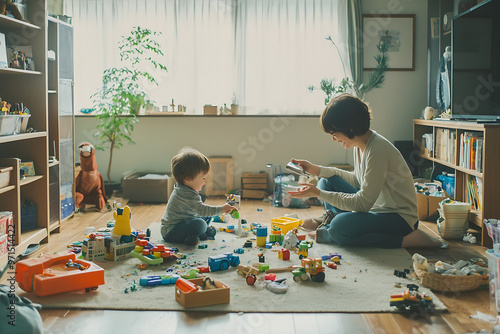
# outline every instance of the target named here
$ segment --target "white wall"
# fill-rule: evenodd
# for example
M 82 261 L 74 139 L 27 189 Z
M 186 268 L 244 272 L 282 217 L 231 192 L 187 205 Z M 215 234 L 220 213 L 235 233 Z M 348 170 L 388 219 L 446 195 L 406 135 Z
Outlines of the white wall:
M 200 116 L 152 117 L 144 116 L 136 126 L 133 135 L 136 145 L 129 145 L 114 153 L 112 173 L 112 179 L 117 182 L 124 172 L 129 170 L 170 171 L 170 158 L 185 146 L 194 147 L 208 156 L 229 155 L 235 159 L 235 186 L 239 186 L 241 172 L 257 172 L 266 169 L 266 163 L 276 163 L 284 165 L 291 157 L 304 158 L 320 164 L 345 163 L 352 163 L 352 152 L 346 150 L 321 131 L 318 117 L 206 117 Z M 369 102 L 373 112 L 372 128 L 392 141 L 412 139 L 412 119 L 419 117 L 426 103 L 427 67 L 426 45 L 427 27 L 427 1 L 397 0 L 363 0 L 363 12 L 367 14 L 389 13 L 396 14 L 416 14 L 416 36 L 415 71 L 393 72 L 386 72 L 386 80 L 382 88 L 373 90 L 365 96 L 365 101 Z M 97 142 L 94 136 L 96 121 L 91 117 L 76 117 L 76 126 L 75 141 L 76 145 L 84 141 Z M 108 152 L 97 152 L 97 159 L 100 173 L 105 177 L 107 168 Z

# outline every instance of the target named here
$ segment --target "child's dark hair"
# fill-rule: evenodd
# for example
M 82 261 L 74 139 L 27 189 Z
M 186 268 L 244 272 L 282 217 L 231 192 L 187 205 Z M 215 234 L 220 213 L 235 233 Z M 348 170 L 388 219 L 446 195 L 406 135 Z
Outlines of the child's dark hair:
M 330 134 L 339 132 L 351 139 L 364 134 L 369 130 L 370 126 L 371 112 L 367 104 L 366 104 L 358 98 L 347 93 L 343 93 L 333 98 L 325 108 L 321 116 L 320 121 L 324 132 Z
M 189 180 L 194 178 L 201 173 L 207 173 L 210 169 L 210 163 L 207 157 L 200 152 L 191 148 L 187 147 L 180 150 L 178 154 L 173 157 L 171 161 L 171 165 L 172 173 L 178 184 L 184 184 L 184 180 Z

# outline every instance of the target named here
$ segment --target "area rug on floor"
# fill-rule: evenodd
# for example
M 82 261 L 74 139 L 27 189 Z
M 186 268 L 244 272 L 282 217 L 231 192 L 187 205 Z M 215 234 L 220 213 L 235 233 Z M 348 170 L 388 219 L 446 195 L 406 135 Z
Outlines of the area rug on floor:
M 336 270 L 325 267 L 326 279 L 321 283 L 310 281 L 293 282 L 291 273 L 278 273 L 277 278 L 285 278 L 289 289 L 285 294 L 275 294 L 267 289 L 262 279 L 252 286 L 247 285 L 245 279 L 236 273 L 236 268 L 231 267 L 226 271 L 213 272 L 209 275 L 230 287 L 230 303 L 189 309 L 199 311 L 259 312 L 399 312 L 389 305 L 390 295 L 402 292 L 404 288 L 396 288 L 393 283 L 400 282 L 404 286 L 409 283 L 417 283 L 419 281 L 394 277 L 394 269 L 401 270 L 412 267 L 411 255 L 404 249 L 389 250 L 368 248 L 347 248 L 315 243 L 309 252 L 309 257 L 320 257 L 334 251 L 342 255 L 341 265 Z M 173 261 L 156 266 L 148 265 L 147 270 L 139 270 L 137 264 L 142 263 L 137 259 L 132 257 L 120 262 L 98 262 L 105 270 L 105 284 L 90 293 L 74 292 L 42 297 L 18 290 L 19 295 L 27 297 L 45 308 L 82 309 L 153 310 L 185 310 L 175 299 L 173 284 L 148 287 L 143 287 L 138 284 L 139 276 L 164 274 L 166 269 L 172 266 L 177 266 L 182 270 L 189 270 Z M 208 256 L 220 254 L 231 251 L 242 246 L 248 237 L 240 238 L 227 232 L 218 232 L 215 241 L 205 241 L 209 247 L 202 249 L 173 244 L 167 246 L 175 247 L 188 256 L 184 263 L 190 263 L 196 266 L 207 265 Z M 284 267 L 294 264 L 301 264 L 297 254 L 291 252 L 291 259 L 287 261 L 279 260 L 277 252 L 256 247 L 245 249 L 245 254 L 240 254 L 241 264 L 258 263 L 258 253 L 264 253 L 266 262 L 272 267 Z M 153 243 L 161 243 L 159 222 L 151 225 Z M 420 292 L 424 291 L 432 296 L 436 310 L 441 311 L 447 308 L 428 290 L 420 287 Z M 137 282 L 138 291 L 129 291 L 134 281 Z M 212 223 L 217 229 L 225 224 Z M 129 293 L 123 292 L 128 288 Z

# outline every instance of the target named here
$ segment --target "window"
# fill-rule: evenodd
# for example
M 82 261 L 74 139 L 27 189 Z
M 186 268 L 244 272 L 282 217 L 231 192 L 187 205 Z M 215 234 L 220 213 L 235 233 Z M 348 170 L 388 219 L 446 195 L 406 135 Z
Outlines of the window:
M 109 67 L 118 66 L 117 42 L 135 26 L 162 32 L 160 40 L 164 54 L 163 63 L 168 67 L 168 73 L 159 78 L 159 87 L 151 87 L 149 94 L 159 108 L 173 104 L 186 106 L 188 113 L 203 114 L 203 105 L 228 106 L 235 100 L 239 106 L 239 114 L 318 114 L 323 110 L 324 94 L 319 90 L 310 93 L 307 86 L 314 85 L 318 88 L 321 78 L 342 78 L 350 73 L 344 73 L 338 51 L 325 38 L 330 35 L 339 46 L 346 45 L 343 25 L 346 15 L 345 3 L 336 0 L 66 0 L 66 10 L 73 19 L 75 38 L 75 103 L 77 109 L 91 107 L 92 103 L 90 97 L 100 84 L 103 70 Z M 340 46 L 341 52 L 347 51 Z

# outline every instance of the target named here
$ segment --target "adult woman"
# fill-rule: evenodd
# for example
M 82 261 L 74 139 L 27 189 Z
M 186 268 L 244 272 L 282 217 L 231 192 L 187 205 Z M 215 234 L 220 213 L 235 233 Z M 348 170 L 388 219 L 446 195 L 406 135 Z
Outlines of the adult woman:
M 386 248 L 415 247 L 442 247 L 443 243 L 439 239 L 431 237 L 418 228 L 417 202 L 411 173 L 405 161 L 398 150 L 384 137 L 370 129 L 371 114 L 367 105 L 356 97 L 348 94 L 341 94 L 330 101 L 320 118 L 323 131 L 330 135 L 334 141 L 341 143 L 345 149 L 354 148 L 354 172 L 349 172 L 335 168 L 316 165 L 306 160 L 292 159 L 307 172 L 321 177 L 317 187 L 310 184 L 302 184 L 303 188 L 289 193 L 291 197 L 318 197 L 324 201 L 326 210 L 331 210 L 335 215 L 328 225 L 322 226 L 312 233 L 318 242 L 357 246 L 366 246 Z

